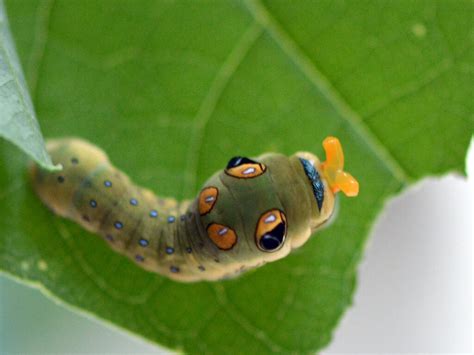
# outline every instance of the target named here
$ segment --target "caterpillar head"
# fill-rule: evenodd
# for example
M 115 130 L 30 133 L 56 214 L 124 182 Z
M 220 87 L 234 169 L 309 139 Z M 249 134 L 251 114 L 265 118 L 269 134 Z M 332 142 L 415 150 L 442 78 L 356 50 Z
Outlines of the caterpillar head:
M 231 158 L 225 169 L 217 173 L 208 180 L 200 193 L 197 203 L 202 226 L 206 231 L 209 243 L 218 249 L 219 258 L 228 264 L 235 264 L 238 269 L 250 268 L 285 257 L 291 250 L 304 244 L 313 232 L 330 218 L 334 209 L 335 193 L 340 190 L 353 197 L 358 193 L 358 182 L 343 170 L 343 158 L 341 146 L 336 138 L 328 137 L 323 144 L 328 159 L 322 163 L 313 153 L 301 152 L 289 157 L 279 154 L 269 153 L 256 158 L 237 157 Z

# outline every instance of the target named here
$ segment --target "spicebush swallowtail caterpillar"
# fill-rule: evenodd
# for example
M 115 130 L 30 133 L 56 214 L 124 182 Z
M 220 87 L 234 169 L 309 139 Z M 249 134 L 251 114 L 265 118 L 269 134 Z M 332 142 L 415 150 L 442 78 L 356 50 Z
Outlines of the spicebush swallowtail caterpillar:
M 323 141 L 327 161 L 322 162 L 313 154 L 306 152 L 297 153 L 289 157 L 274 153 L 267 153 L 255 158 L 233 157 L 225 168 L 209 178 L 195 200 L 179 202 L 173 199 L 158 197 L 150 191 L 133 184 L 129 177 L 112 165 L 107 156 L 101 149 L 81 139 L 71 138 L 49 140 L 47 148 L 54 162 L 62 165 L 63 171 L 52 173 L 33 165 L 30 171 L 34 187 L 43 202 L 57 214 L 75 221 L 90 231 L 102 236 L 114 250 L 127 256 L 143 268 L 180 281 L 216 280 L 234 276 L 244 271 L 284 257 L 292 250 L 303 245 L 316 230 L 330 218 L 334 208 L 336 191 L 342 190 L 347 196 L 357 196 L 359 183 L 343 169 L 343 151 L 337 138 L 329 137 Z

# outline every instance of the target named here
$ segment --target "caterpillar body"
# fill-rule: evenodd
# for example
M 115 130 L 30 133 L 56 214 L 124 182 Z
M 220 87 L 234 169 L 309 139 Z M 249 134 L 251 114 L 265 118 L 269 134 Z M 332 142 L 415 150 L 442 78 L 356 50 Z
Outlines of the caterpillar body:
M 274 153 L 267 153 L 255 158 L 233 157 L 225 168 L 211 176 L 194 200 L 179 202 L 171 198 L 160 198 L 148 190 L 133 184 L 129 177 L 112 165 L 107 156 L 101 149 L 81 139 L 66 138 L 47 141 L 47 149 L 54 162 L 62 165 L 63 171 L 50 173 L 33 164 L 30 171 L 34 188 L 41 199 L 54 213 L 75 221 L 90 231 L 102 236 L 113 249 L 131 259 L 140 267 L 180 281 L 216 280 L 235 276 L 247 270 L 284 257 L 307 241 L 311 234 L 330 218 L 334 208 L 335 193 L 340 189 L 350 197 L 358 194 L 358 182 L 343 170 L 343 154 L 339 141 L 329 136 L 323 143 L 327 158 L 324 163 L 311 153 L 301 152 L 289 157 Z

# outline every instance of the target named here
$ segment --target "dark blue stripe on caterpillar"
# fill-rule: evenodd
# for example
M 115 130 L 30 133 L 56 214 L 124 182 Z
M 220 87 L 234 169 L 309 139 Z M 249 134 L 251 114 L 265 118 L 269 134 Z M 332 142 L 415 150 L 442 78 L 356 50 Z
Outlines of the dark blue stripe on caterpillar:
M 311 163 L 307 159 L 299 158 L 302 164 L 306 174 L 312 185 L 313 191 L 319 210 L 321 210 L 324 199 L 324 186 L 320 178 L 319 174 Z

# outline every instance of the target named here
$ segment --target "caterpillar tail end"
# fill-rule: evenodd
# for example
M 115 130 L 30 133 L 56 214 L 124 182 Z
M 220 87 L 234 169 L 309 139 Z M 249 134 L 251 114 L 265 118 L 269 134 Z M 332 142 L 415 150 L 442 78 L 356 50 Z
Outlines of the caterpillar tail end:
M 354 197 L 358 195 L 359 189 L 359 183 L 353 176 L 343 170 L 344 164 L 344 156 L 341 144 L 337 138 L 329 136 L 323 140 L 323 147 L 326 154 L 326 160 L 321 165 L 322 172 L 327 181 L 332 192 L 336 193 L 341 190 L 347 197 Z

